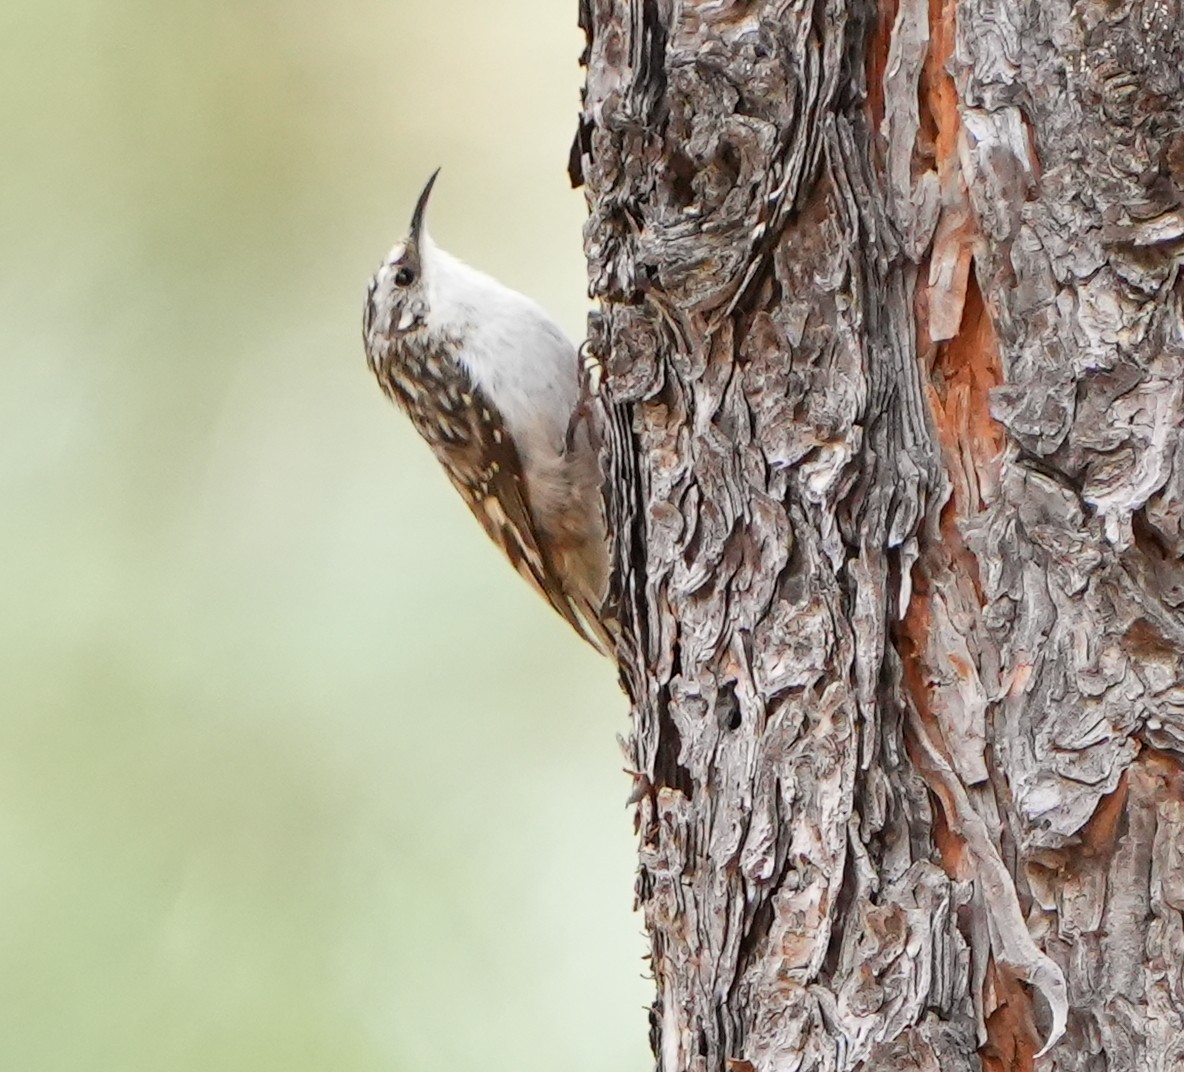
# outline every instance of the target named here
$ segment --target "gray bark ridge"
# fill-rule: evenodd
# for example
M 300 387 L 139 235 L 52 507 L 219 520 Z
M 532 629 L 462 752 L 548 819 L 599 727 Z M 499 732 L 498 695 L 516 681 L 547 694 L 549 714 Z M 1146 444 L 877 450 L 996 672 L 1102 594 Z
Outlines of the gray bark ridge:
M 1178 3 L 1074 4 L 981 2 L 961 5 L 950 71 L 957 86 L 963 130 L 957 149 L 979 239 L 973 256 L 998 338 L 1001 383 L 990 395 L 991 414 L 1007 432 L 996 483 L 962 525 L 982 580 L 982 639 L 992 650 L 988 687 L 995 782 L 1014 844 L 1016 881 L 1029 905 L 1029 928 L 1066 974 L 1072 1009 L 1067 1036 L 1043 1067 L 1068 1070 L 1184 1068 L 1184 945 L 1176 891 L 1184 872 L 1150 865 L 1155 847 L 1184 846 L 1179 807 L 1178 767 L 1184 736 L 1184 639 L 1181 508 L 1184 489 L 1184 316 L 1179 271 L 1184 254 L 1184 16 Z

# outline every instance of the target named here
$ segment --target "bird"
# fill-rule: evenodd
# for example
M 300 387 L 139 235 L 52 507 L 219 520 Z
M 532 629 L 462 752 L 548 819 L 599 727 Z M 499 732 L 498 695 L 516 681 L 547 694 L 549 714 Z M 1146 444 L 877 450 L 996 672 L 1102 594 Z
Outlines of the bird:
M 482 527 L 518 571 L 583 638 L 607 655 L 612 638 L 601 616 L 606 591 L 608 560 L 600 465 L 582 394 L 580 357 L 577 348 L 537 303 L 439 248 L 429 236 L 424 223 L 428 201 L 440 168 L 435 169 L 416 201 L 407 235 L 392 247 L 369 282 L 363 316 L 363 336 L 368 364 L 383 392 L 406 414 Z

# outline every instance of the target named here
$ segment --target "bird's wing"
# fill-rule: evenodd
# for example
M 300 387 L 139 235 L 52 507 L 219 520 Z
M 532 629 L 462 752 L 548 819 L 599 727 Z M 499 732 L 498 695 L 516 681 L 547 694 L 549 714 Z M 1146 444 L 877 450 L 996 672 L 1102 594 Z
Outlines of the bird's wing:
M 445 466 L 449 476 L 491 539 L 500 547 L 515 568 L 585 640 L 603 651 L 598 623 L 568 593 L 554 564 L 535 528 L 520 457 L 496 410 L 486 402 L 480 389 L 473 388 L 473 404 L 462 411 L 469 425 L 462 441 L 446 448 Z
M 439 353 L 402 354 L 399 361 L 372 359 L 372 366 L 384 391 L 407 413 L 423 438 L 430 444 L 448 476 L 492 540 L 503 550 L 513 566 L 583 638 L 604 654 L 612 649 L 597 616 L 578 595 L 566 591 L 558 569 L 536 531 L 521 459 L 498 411 L 464 370 Z

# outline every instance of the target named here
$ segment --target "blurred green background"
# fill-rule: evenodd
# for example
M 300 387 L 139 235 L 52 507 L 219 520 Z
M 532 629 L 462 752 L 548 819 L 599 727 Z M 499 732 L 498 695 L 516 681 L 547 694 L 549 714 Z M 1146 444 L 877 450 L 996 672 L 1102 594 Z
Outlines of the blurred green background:
M 359 339 L 366 278 L 402 230 L 426 175 L 443 165 L 428 220 L 439 244 L 538 298 L 578 338 L 586 309 L 580 230 L 584 204 L 564 177 L 580 82 L 575 1 L 177 0 L 5 0 L 0 7 L 0 597 L 0 1069 L 10 1072 L 170 1070 L 636 1069 L 647 1068 L 641 926 L 630 910 L 634 854 L 617 742 L 627 714 L 610 670 L 506 566 L 367 371 Z

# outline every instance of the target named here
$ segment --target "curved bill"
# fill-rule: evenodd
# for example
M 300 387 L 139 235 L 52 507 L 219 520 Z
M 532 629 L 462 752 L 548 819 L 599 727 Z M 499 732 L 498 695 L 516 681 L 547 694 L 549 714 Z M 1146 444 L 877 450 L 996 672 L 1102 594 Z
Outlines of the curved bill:
M 439 166 L 429 178 L 417 200 L 411 221 L 409 238 L 412 243 L 418 243 L 423 227 L 424 219 L 427 203 L 435 181 L 440 171 Z

